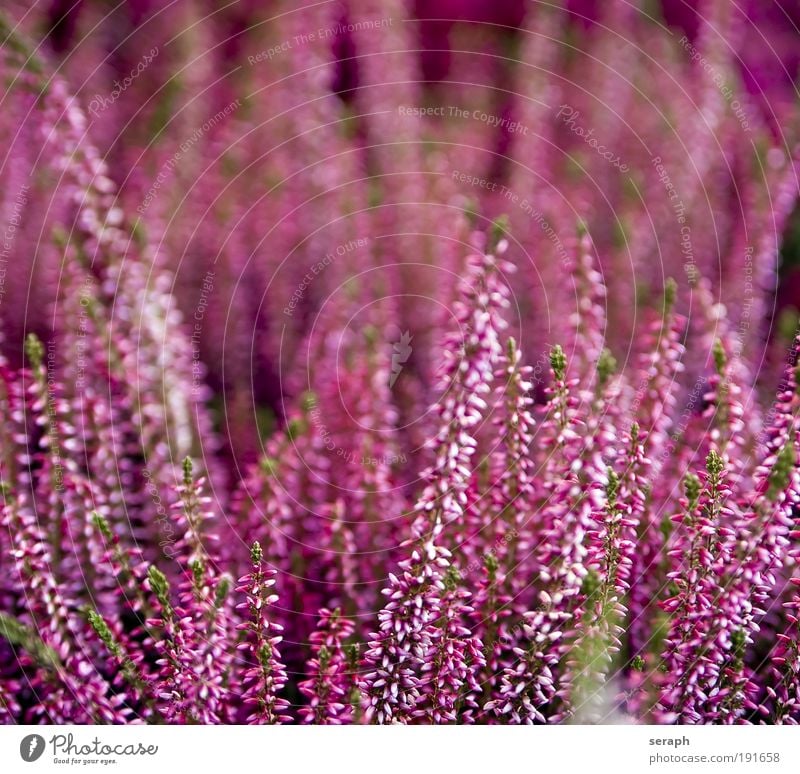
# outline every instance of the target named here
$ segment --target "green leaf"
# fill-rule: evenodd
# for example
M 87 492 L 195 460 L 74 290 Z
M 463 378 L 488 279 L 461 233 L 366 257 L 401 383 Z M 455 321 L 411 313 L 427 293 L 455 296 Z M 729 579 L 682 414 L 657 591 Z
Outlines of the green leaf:
M 55 651 L 45 643 L 33 629 L 5 613 L 0 612 L 0 635 L 12 645 L 23 649 L 41 666 L 48 668 L 57 669 L 61 667 L 60 659 Z

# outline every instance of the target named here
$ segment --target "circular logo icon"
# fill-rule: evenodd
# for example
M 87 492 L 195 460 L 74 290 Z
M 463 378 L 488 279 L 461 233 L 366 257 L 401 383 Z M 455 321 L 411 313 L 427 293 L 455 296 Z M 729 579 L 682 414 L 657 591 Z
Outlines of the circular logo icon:
M 43 737 L 37 734 L 31 734 L 24 737 L 20 744 L 20 754 L 23 760 L 27 762 L 33 762 L 39 759 L 43 753 L 45 748 L 45 741 Z

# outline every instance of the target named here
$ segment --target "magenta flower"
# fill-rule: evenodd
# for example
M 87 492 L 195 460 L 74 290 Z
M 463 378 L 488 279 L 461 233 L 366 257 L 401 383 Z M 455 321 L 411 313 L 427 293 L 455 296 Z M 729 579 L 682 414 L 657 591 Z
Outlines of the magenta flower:
M 354 685 L 345 642 L 354 632 L 354 623 L 341 615 L 340 610 L 321 609 L 317 627 L 311 637 L 312 657 L 307 663 L 308 678 L 299 684 L 299 689 L 308 699 L 308 706 L 300 708 L 299 713 L 305 723 L 338 725 L 353 722 L 353 715 L 351 702 Z
M 423 673 L 430 669 L 434 645 L 438 636 L 438 625 L 442 612 L 442 595 L 445 590 L 443 578 L 449 564 L 449 552 L 430 543 L 421 548 L 412 550 L 410 557 L 399 564 L 398 574 L 390 573 L 388 586 L 383 592 L 388 600 L 379 614 L 379 631 L 371 637 L 364 656 L 365 673 L 360 684 L 366 720 L 380 723 L 409 723 L 417 714 L 417 705 L 421 701 Z
M 264 570 L 262 566 L 262 549 L 256 541 L 251 549 L 252 571 L 239 579 L 236 591 L 247 599 L 236 607 L 246 611 L 245 621 L 237 627 L 245 633 L 245 640 L 239 647 L 242 657 L 238 677 L 241 692 L 240 697 L 242 704 L 247 707 L 247 722 L 253 724 L 278 724 L 288 722 L 292 719 L 287 713 L 289 702 L 279 696 L 287 680 L 285 668 L 281 662 L 278 647 L 282 639 L 280 626 L 270 622 L 266 614 L 269 607 L 277 602 L 277 595 L 270 593 L 270 588 L 275 585 L 274 570 Z

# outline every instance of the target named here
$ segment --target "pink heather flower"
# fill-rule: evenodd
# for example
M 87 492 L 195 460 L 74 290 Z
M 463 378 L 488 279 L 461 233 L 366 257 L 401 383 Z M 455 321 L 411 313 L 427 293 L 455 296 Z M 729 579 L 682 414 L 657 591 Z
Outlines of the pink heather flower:
M 94 513 L 93 523 L 105 548 L 99 566 L 110 571 L 108 575 L 116 581 L 116 618 L 107 609 L 105 617 L 98 609 L 90 617 L 90 625 L 105 647 L 107 657 L 114 666 L 112 684 L 126 688 L 127 704 L 133 707 L 138 717 L 144 720 L 162 720 L 163 716 L 157 708 L 157 668 L 152 668 L 160 656 L 153 637 L 155 631 L 146 624 L 157 615 L 145 587 L 149 569 L 138 552 L 125 549 L 104 518 Z M 127 626 L 122 624 L 126 618 L 136 622 Z
M 553 384 L 549 390 L 550 399 L 543 425 L 549 437 L 546 468 L 563 471 L 541 495 L 542 541 L 536 546 L 520 545 L 520 551 L 535 551 L 538 580 L 537 608 L 525 613 L 521 625 L 523 637 L 513 651 L 519 660 L 504 667 L 498 693 L 484 708 L 517 723 L 544 722 L 544 708 L 552 709 L 558 690 L 568 695 L 566 684 L 558 685 L 558 667 L 564 654 L 564 639 L 580 618 L 580 602 L 587 569 L 585 565 L 587 550 L 585 539 L 591 527 L 591 515 L 599 500 L 594 490 L 601 477 L 591 461 L 580 457 L 584 446 L 579 430 L 582 424 L 577 402 L 571 392 L 577 381 L 566 379 L 567 362 L 561 346 L 554 346 L 550 356 Z
M 204 529 L 204 524 L 214 518 L 213 513 L 206 508 L 213 500 L 204 494 L 205 479 L 201 477 L 195 481 L 193 473 L 193 464 L 190 458 L 186 457 L 183 462 L 182 481 L 175 489 L 180 499 L 172 505 L 173 519 L 178 529 L 178 536 L 172 552 L 188 565 L 196 561 L 213 561 L 213 557 L 216 553 L 216 548 L 213 544 L 218 542 L 218 536 Z
M 663 607 L 671 616 L 671 626 L 665 642 L 663 657 L 667 678 L 662 689 L 660 711 L 665 719 L 673 717 L 683 722 L 697 723 L 703 720 L 701 709 L 706 701 L 718 702 L 725 698 L 718 683 L 724 659 L 725 640 L 715 637 L 713 620 L 717 606 L 725 608 L 727 601 L 718 591 L 717 574 L 729 559 L 733 535 L 730 529 L 723 526 L 731 514 L 727 502 L 730 493 L 726 480 L 725 462 L 713 448 L 707 458 L 706 469 L 699 478 L 690 474 L 686 481 L 686 491 L 682 512 L 672 518 L 677 525 L 675 540 L 668 554 L 682 563 L 666 576 L 674 586 L 674 593 L 663 603 Z
M 571 365 L 583 386 L 590 389 L 598 377 L 597 367 L 605 347 L 606 317 L 605 313 L 606 297 L 606 289 L 602 274 L 595 268 L 594 247 L 585 223 L 580 222 L 578 230 L 577 256 L 571 269 L 575 287 L 575 300 L 577 308 L 570 323 L 576 334 L 575 355 L 571 360 Z
M 532 413 L 532 384 L 529 380 L 532 369 L 521 362 L 522 355 L 514 339 L 510 338 L 496 375 L 496 415 L 494 421 L 499 437 L 490 457 L 490 480 L 488 493 L 481 493 L 477 482 L 473 482 L 463 539 L 465 574 L 477 587 L 471 605 L 474 609 L 470 619 L 484 632 L 482 636 L 486 665 L 480 676 L 482 692 L 488 700 L 495 674 L 501 669 L 501 661 L 508 649 L 504 622 L 515 613 L 520 614 L 525 611 L 519 598 L 513 598 L 515 578 L 526 574 L 528 566 L 517 545 L 524 528 L 532 532 L 535 526 L 529 518 L 534 502 L 536 487 L 536 469 L 532 451 L 535 423 Z
M 720 606 L 714 622 L 718 639 L 727 644 L 729 650 L 720 679 L 720 690 L 727 692 L 722 702 L 706 709 L 708 713 L 724 723 L 740 722 L 746 712 L 757 709 L 763 712 L 763 704 L 759 702 L 759 686 L 751 669 L 745 662 L 745 654 L 760 631 L 760 622 L 767 614 L 766 607 L 782 573 L 783 567 L 791 557 L 790 540 L 794 510 L 800 496 L 800 478 L 797 470 L 798 448 L 798 399 L 795 365 L 790 365 L 784 378 L 770 425 L 766 428 L 767 440 L 758 454 L 763 460 L 755 469 L 753 489 L 744 497 L 740 498 L 734 523 L 735 543 L 728 565 L 720 570 L 720 583 L 725 595 L 725 604 Z
M 668 444 L 668 430 L 673 420 L 673 412 L 677 401 L 676 394 L 679 386 L 678 377 L 684 369 L 682 361 L 685 350 L 682 340 L 686 324 L 685 318 L 675 312 L 677 284 L 669 279 L 665 287 L 663 315 L 653 318 L 647 328 L 644 353 L 637 376 L 638 382 L 632 414 L 639 417 L 638 423 L 646 439 L 645 452 L 650 459 L 657 459 L 661 450 Z
M 300 708 L 298 713 L 304 723 L 338 725 L 353 722 L 353 715 L 351 703 L 352 680 L 345 642 L 353 633 L 355 628 L 352 621 L 342 616 L 339 610 L 322 609 L 317 627 L 311 637 L 312 657 L 307 663 L 307 679 L 299 684 L 299 689 L 308 700 L 308 705 Z
M 703 398 L 707 405 L 703 418 L 710 427 L 709 442 L 728 456 L 731 461 L 734 473 L 737 477 L 745 464 L 745 425 L 743 418 L 745 412 L 741 402 L 742 391 L 738 381 L 739 363 L 730 359 L 729 353 L 721 340 L 717 339 L 714 343 L 712 351 L 715 369 L 709 380 L 708 389 Z
M 488 406 L 485 396 L 489 394 L 497 364 L 502 352 L 498 331 L 505 327 L 502 315 L 508 304 L 508 288 L 497 274 L 501 271 L 510 272 L 514 267 L 499 259 L 507 249 L 507 241 L 500 239 L 493 253 L 472 256 L 468 272 L 460 285 L 461 297 L 455 308 L 458 331 L 447 338 L 443 346 L 444 362 L 439 381 L 443 396 L 435 408 L 438 422 L 438 432 L 431 445 L 435 451 L 435 464 L 422 474 L 427 483 L 416 507 L 418 515 L 414 525 L 415 534 L 422 537 L 436 524 L 448 524 L 462 517 L 466 503 L 466 488 L 471 472 L 470 462 L 477 445 L 474 434 Z
M 723 723 L 737 723 L 750 710 L 757 709 L 759 688 L 750 669 L 745 663 L 745 654 L 759 631 L 759 620 L 766 615 L 765 606 L 788 556 L 793 510 L 798 499 L 797 449 L 796 432 L 793 428 L 783 447 L 775 457 L 767 459 L 756 473 L 756 489 L 740 506 L 741 516 L 735 521 L 736 541 L 727 565 L 719 569 L 719 583 L 725 603 L 718 605 L 710 636 L 715 637 L 727 651 L 718 684 L 719 692 L 725 694 L 723 699 L 703 708 L 705 716 Z
M 767 456 L 759 470 L 750 518 L 742 522 L 736 556 L 743 556 L 738 588 L 747 639 L 754 639 L 761 626 L 755 619 L 757 614 L 762 622 L 767 618 L 763 610 L 750 604 L 751 582 L 755 587 L 756 604 L 761 608 L 766 607 L 780 580 L 790 573 L 795 576 L 798 563 L 797 539 L 800 535 L 793 519 L 800 497 L 800 476 L 797 465 L 800 454 L 798 439 L 798 419 L 800 415 L 800 395 L 797 365 L 790 361 L 778 391 L 777 400 L 770 413 L 771 418 L 762 454 Z M 787 601 L 783 602 L 785 621 L 781 621 L 775 635 L 777 642 L 770 659 L 770 680 L 761 692 L 757 709 L 761 714 L 776 723 L 800 723 L 800 665 L 797 638 L 800 598 L 796 590 L 800 584 L 796 577 L 789 577 Z M 759 686 L 754 675 L 748 675 L 747 694 L 751 701 Z M 793 350 L 799 345 L 796 338 Z
M 481 420 L 488 403 L 479 396 L 489 392 L 500 350 L 496 326 L 501 324 L 497 317 L 507 304 L 507 291 L 497 277 L 498 263 L 493 254 L 473 258 L 471 270 L 462 286 L 463 299 L 456 310 L 466 335 L 457 354 L 446 344 L 446 361 L 440 381 L 447 392 L 437 409 L 440 429 L 435 441 L 436 459 L 433 467 L 423 474 L 427 484 L 415 508 L 417 516 L 412 530 L 418 539 L 410 544 L 412 557 L 399 563 L 400 576 L 389 573 L 390 586 L 383 591 L 390 599 L 379 615 L 380 631 L 371 640 L 365 659 L 366 674 L 362 683 L 366 717 L 379 723 L 408 722 L 419 714 L 416 710 L 426 687 L 421 673 L 431 670 L 432 649 L 441 628 L 448 629 L 451 615 L 442 605 L 444 571 L 449 567 L 450 552 L 435 544 L 449 524 L 461 520 L 467 503 L 466 490 L 471 473 L 469 464 L 477 443 L 469 433 Z M 437 699 L 445 704 L 433 710 L 452 717 L 447 698 Z M 495 251 L 499 256 L 506 250 L 507 242 L 500 240 Z
M 380 630 L 371 637 L 364 656 L 364 673 L 360 686 L 366 721 L 381 724 L 411 722 L 417 715 L 417 706 L 423 690 L 423 673 L 430 669 L 434 643 L 437 639 L 439 622 L 442 612 L 442 596 L 445 590 L 444 575 L 449 566 L 450 552 L 431 541 L 419 548 L 413 548 L 409 559 L 400 562 L 397 574 L 389 573 L 389 586 L 382 591 L 388 600 L 378 616 Z
M 642 538 L 634 555 L 630 604 L 630 651 L 640 655 L 648 641 L 656 608 L 655 603 L 662 580 L 654 571 L 662 555 L 664 537 L 662 529 L 663 509 L 675 496 L 676 483 L 683 475 L 685 468 L 679 467 L 668 476 L 662 476 L 662 471 L 670 465 L 674 441 L 669 434 L 670 426 L 674 423 L 680 374 L 683 370 L 684 346 L 681 341 L 686 321 L 674 311 L 677 288 L 675 282 L 669 281 L 665 289 L 663 316 L 652 320 L 647 327 L 647 349 L 635 377 L 638 382 L 631 409 L 632 418 L 637 422 L 644 441 L 643 455 L 649 462 L 648 478 L 651 483 L 649 507 L 644 511 L 641 532 Z M 688 454 L 680 459 L 680 465 L 688 465 L 695 452 L 688 444 L 680 449 Z
M 480 638 L 482 645 L 483 667 L 478 673 L 477 681 L 481 688 L 480 707 L 484 707 L 491 699 L 496 683 L 496 677 L 514 656 L 510 654 L 511 648 L 516 641 L 516 630 L 510 632 L 508 624 L 513 617 L 522 615 L 521 604 L 504 591 L 505 587 L 510 586 L 510 580 L 499 567 L 497 555 L 502 555 L 504 549 L 489 547 L 484 555 L 481 565 L 481 573 L 477 582 L 477 587 L 470 605 L 473 609 L 470 618 L 473 630 L 481 633 Z M 489 722 L 492 717 L 485 712 L 481 711 L 474 714 L 475 722 Z
M 2 526 L 13 534 L 12 556 L 14 561 L 16 580 L 28 595 L 29 622 L 50 655 L 49 671 L 36 679 L 33 685 L 38 701 L 31 711 L 31 721 L 59 723 L 126 723 L 130 714 L 124 704 L 125 694 L 113 694 L 103 677 L 86 658 L 82 632 L 76 631 L 73 622 L 76 611 L 72 602 L 62 596 L 50 569 L 51 556 L 47 547 L 47 539 L 25 501 L 8 500 L 3 510 Z
M 546 592 L 542 592 L 542 610 L 526 613 L 522 626 L 521 646 L 512 648 L 516 659 L 515 663 L 503 670 L 496 696 L 484 706 L 485 710 L 516 724 L 544 723 L 547 719 L 544 713 L 556 695 L 555 672 L 560 660 L 560 654 L 554 646 L 563 636 L 563 627 L 570 618 L 568 614 L 554 608 L 553 601 L 561 603 L 559 596 L 554 601 Z
M 593 514 L 597 525 L 589 531 L 587 563 L 589 574 L 584 585 L 586 596 L 582 619 L 578 626 L 575 644 L 569 658 L 571 693 L 570 699 L 571 711 L 582 722 L 602 722 L 606 719 L 607 684 L 612 676 L 612 667 L 623 646 L 622 639 L 626 609 L 625 600 L 629 587 L 640 507 L 636 508 L 642 498 L 631 492 L 631 482 L 636 487 L 636 472 L 625 470 L 627 488 L 613 469 L 609 469 L 605 491 L 606 501 L 604 509 Z M 638 426 L 634 425 L 631 435 L 629 467 L 641 464 L 641 447 Z
M 358 608 L 357 597 L 360 592 L 359 553 L 350 521 L 350 514 L 346 514 L 344 500 L 338 499 L 333 505 L 322 510 L 321 516 L 326 519 L 322 530 L 320 555 L 318 563 L 322 568 L 320 574 L 327 587 L 325 594 L 338 606 L 353 612 Z
M 185 616 L 182 609 L 174 607 L 170 598 L 170 587 L 166 576 L 155 567 L 150 567 L 146 586 L 155 599 L 154 616 L 146 622 L 153 634 L 153 645 L 159 657 L 156 663 L 158 668 L 156 692 L 164 707 L 163 714 L 166 721 L 173 723 L 195 722 L 197 708 L 193 706 L 192 697 L 195 663 L 192 648 L 194 633 L 191 616 Z
M 470 597 L 470 593 L 459 587 L 460 579 L 456 570 L 451 566 L 445 576 L 439 616 L 425 664 L 421 667 L 424 675 L 420 683 L 420 690 L 423 695 L 415 712 L 416 716 L 422 720 L 433 723 L 474 722 L 474 712 L 478 707 L 477 698 L 482 690 L 478 678 L 486 664 L 481 641 L 465 624 L 466 618 L 475 611 L 467 603 Z
M 244 632 L 245 639 L 239 647 L 242 657 L 237 676 L 241 702 L 248 707 L 247 722 L 251 724 L 279 724 L 290 722 L 291 718 L 287 713 L 290 703 L 279 695 L 288 681 L 285 668 L 281 662 L 278 647 L 282 639 L 279 633 L 282 629 L 267 618 L 267 609 L 277 602 L 277 595 L 269 593 L 274 583 L 275 570 L 265 570 L 262 566 L 262 549 L 256 541 L 251 549 L 252 571 L 239 579 L 236 591 L 245 596 L 246 601 L 237 605 L 237 609 L 247 611 L 247 619 L 237 627 Z
M 25 599 L 27 610 L 22 621 L 34 631 L 34 641 L 41 642 L 48 657 L 48 670 L 35 676 L 31 684 L 38 698 L 28 713 L 36 721 L 87 723 L 91 722 L 126 723 L 131 713 L 124 705 L 124 693 L 114 693 L 102 674 L 98 673 L 88 656 L 91 651 L 86 642 L 84 628 L 77 623 L 78 607 L 75 596 L 83 590 L 83 584 L 77 582 L 75 558 L 69 554 L 65 566 L 67 583 L 60 582 L 56 573 L 62 551 L 71 549 L 70 541 L 61 539 L 60 509 L 64 506 L 57 489 L 70 492 L 62 498 L 68 503 L 74 489 L 67 490 L 65 478 L 74 468 L 61 462 L 60 451 L 55 447 L 62 431 L 67 438 L 56 396 L 51 393 L 43 365 L 43 348 L 35 337 L 28 337 L 27 352 L 33 369 L 23 371 L 21 383 L 12 384 L 12 391 L 5 394 L 7 427 L 15 443 L 26 450 L 15 460 L 5 459 L 2 468 L 5 501 L 2 513 L 2 529 L 8 536 L 12 571 L 8 573 L 10 582 Z M 47 498 L 36 506 L 35 493 L 44 477 L 50 485 Z M 27 418 L 32 419 L 30 427 L 44 429 L 42 435 L 29 437 Z M 17 475 L 26 483 L 16 491 L 10 488 Z M 68 520 L 72 512 L 67 506 L 65 512 Z
M 535 421 L 532 413 L 533 399 L 531 395 L 532 385 L 530 379 L 531 367 L 521 364 L 521 353 L 512 337 L 508 342 L 506 354 L 497 373 L 497 397 L 500 408 L 495 422 L 502 440 L 492 455 L 492 470 L 491 505 L 494 523 L 491 531 L 498 546 L 495 553 L 502 552 L 498 559 L 503 561 L 506 574 L 516 572 L 518 556 L 515 547 L 519 534 L 533 505 L 536 488 L 535 462 L 531 453 L 534 439 Z
M 237 522 L 242 541 L 252 546 L 259 536 L 265 537 L 265 543 L 267 547 L 266 562 L 269 566 L 281 566 L 287 561 L 300 534 L 294 514 L 302 485 L 302 456 L 305 446 L 307 429 L 305 421 L 301 416 L 294 416 L 289 421 L 286 432 L 271 438 L 259 463 L 251 468 L 239 483 L 232 499 L 232 518 Z M 247 565 L 252 561 L 248 555 Z
M 358 609 L 373 610 L 381 603 L 380 590 L 388 567 L 397 556 L 397 526 L 407 506 L 402 478 L 414 474 L 406 456 L 400 453 L 399 419 L 402 387 L 407 381 L 391 370 L 393 355 L 380 333 L 391 328 L 389 321 L 401 315 L 389 298 L 372 305 L 365 282 L 352 303 L 333 305 L 329 313 L 338 343 L 324 349 L 319 367 L 336 375 L 322 390 L 304 394 L 311 434 L 324 440 L 326 469 L 318 471 L 319 483 L 328 488 L 312 506 L 317 523 L 312 522 L 303 543 L 313 545 L 315 555 L 308 557 L 313 566 L 305 573 L 321 586 L 321 603 L 328 607 L 342 607 L 346 615 Z M 353 253 L 351 257 L 354 272 L 364 270 L 364 258 Z M 364 617 L 357 621 L 360 636 L 367 634 L 372 626 Z M 367 316 L 363 330 L 354 330 L 352 315 Z M 303 463 L 309 468 L 319 458 L 304 454 Z M 320 499 L 332 500 L 322 505 Z
M 800 632 L 800 605 L 797 591 L 795 591 L 790 602 L 785 603 L 787 625 L 783 633 L 776 635 L 778 640 L 771 658 L 773 684 L 766 687 L 766 692 L 769 697 L 768 703 L 772 708 L 760 704 L 759 709 L 764 716 L 772 719 L 775 724 L 800 725 L 800 700 L 797 695 L 800 690 L 800 646 L 798 646 L 798 636 Z M 796 578 L 791 580 L 795 589 L 800 586 Z
M 301 409 L 289 417 L 284 431 L 276 433 L 268 443 L 261 461 L 248 472 L 235 494 L 233 520 L 243 540 L 262 543 L 265 566 L 286 569 L 275 576 L 275 592 L 279 598 L 271 611 L 270 621 L 288 634 L 281 644 L 281 656 L 293 672 L 301 670 L 306 657 L 301 648 L 313 630 L 313 623 L 320 608 L 336 601 L 327 593 L 331 588 L 331 561 L 338 561 L 337 557 L 322 550 L 325 529 L 332 530 L 336 527 L 331 521 L 332 509 L 327 505 L 330 462 L 325 455 L 324 442 L 314 428 L 314 398 L 306 395 Z M 346 554 L 340 558 L 345 564 L 351 560 Z M 336 594 L 341 593 L 341 586 L 336 586 Z
M 178 606 L 173 609 L 160 577 L 154 580 L 154 568 L 150 569 L 149 582 L 161 605 L 161 621 L 167 633 L 167 642 L 161 647 L 174 649 L 169 655 L 170 680 L 181 684 L 175 690 L 183 707 L 180 712 L 198 722 L 220 722 L 228 711 L 225 685 L 233 656 L 226 644 L 234 639 L 235 629 L 228 597 L 231 585 L 229 578 L 219 573 L 213 553 L 209 554 L 206 545 L 215 537 L 204 532 L 203 524 L 213 518 L 213 514 L 204 509 L 211 500 L 203 494 L 204 479 L 194 480 L 191 459 L 185 458 L 183 466 L 183 483 L 176 488 L 181 500 L 172 506 L 179 537 L 173 548 L 182 573 L 178 587 Z
M 614 575 L 614 584 L 618 594 L 627 595 L 631 588 L 633 563 L 636 552 L 639 527 L 647 507 L 650 462 L 645 453 L 645 443 L 638 424 L 634 423 L 627 437 L 628 445 L 625 455 L 621 455 L 622 468 L 619 477 L 619 500 L 626 513 L 615 531 L 615 540 L 619 540 L 619 564 Z
M 20 712 L 20 707 L 15 697 L 20 690 L 20 686 L 14 679 L 5 679 L 0 685 L 0 722 L 4 725 L 11 725 Z

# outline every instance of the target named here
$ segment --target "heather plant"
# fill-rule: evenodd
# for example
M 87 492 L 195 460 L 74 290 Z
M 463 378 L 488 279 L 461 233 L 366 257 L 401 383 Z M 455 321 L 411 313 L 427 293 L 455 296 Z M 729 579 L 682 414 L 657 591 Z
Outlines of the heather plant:
M 143 4 L 79 4 L 45 36 L 53 11 L 12 1 L 0 25 L 3 250 L 0 293 L 0 723 L 205 724 L 800 723 L 800 387 L 796 301 L 784 304 L 798 190 L 798 111 L 785 94 L 762 105 L 732 52 L 745 33 L 725 2 L 708 0 L 697 28 L 684 41 L 626 3 L 612 3 L 587 30 L 568 9 L 546 4 L 494 25 L 481 45 L 472 25 L 455 25 L 447 48 L 400 3 L 367 0 L 300 6 L 284 1 L 207 14 L 192 2 L 154 23 Z

